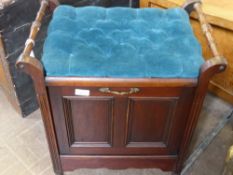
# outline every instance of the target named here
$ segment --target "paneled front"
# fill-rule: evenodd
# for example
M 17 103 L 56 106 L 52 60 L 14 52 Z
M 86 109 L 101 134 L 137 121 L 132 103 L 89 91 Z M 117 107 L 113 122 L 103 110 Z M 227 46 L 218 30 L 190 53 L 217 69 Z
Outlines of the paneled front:
M 124 92 L 130 92 L 131 88 L 109 88 L 106 92 L 99 88 L 88 87 L 84 88 L 72 87 L 49 87 L 49 93 L 53 112 L 54 122 L 57 134 L 58 141 L 61 154 L 82 155 L 97 155 L 95 154 L 108 155 L 171 155 L 177 154 L 180 142 L 189 110 L 189 106 L 191 105 L 191 101 L 185 101 L 183 97 L 192 95 L 193 90 L 190 88 L 186 89 L 182 88 L 173 88 L 172 90 L 168 88 L 150 88 L 148 87 L 138 88 L 138 91 L 133 91 L 130 95 Z M 81 90 L 82 94 L 77 94 L 76 90 Z
M 174 118 L 175 106 L 177 102 L 178 98 L 172 97 L 174 98 L 154 97 L 129 97 L 129 106 L 127 116 L 127 128 L 126 130 L 127 134 L 126 145 L 129 147 L 165 147 L 167 142 L 168 137 L 170 130 L 169 130 L 171 123 L 171 119 Z
M 68 140 L 71 147 L 94 147 L 92 146 L 99 147 L 110 147 L 112 142 L 113 116 L 113 99 L 110 97 L 91 97 L 87 98 L 81 97 L 63 97 L 63 103 L 64 115 L 66 123 Z

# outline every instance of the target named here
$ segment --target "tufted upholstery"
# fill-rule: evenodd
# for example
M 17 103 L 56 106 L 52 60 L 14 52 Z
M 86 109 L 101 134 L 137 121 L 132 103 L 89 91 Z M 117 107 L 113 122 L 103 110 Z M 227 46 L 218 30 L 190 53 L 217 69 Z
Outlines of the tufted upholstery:
M 55 11 L 48 30 L 48 35 L 44 45 L 42 61 L 47 76 L 70 76 L 115 77 L 126 77 L 133 78 L 150 77 L 173 78 L 194 78 L 198 76 L 200 67 L 203 63 L 202 53 L 200 45 L 194 35 L 189 21 L 189 17 L 183 9 L 177 8 L 165 10 L 150 8 L 146 9 L 116 8 L 88 7 L 76 8 L 69 6 L 61 5 Z

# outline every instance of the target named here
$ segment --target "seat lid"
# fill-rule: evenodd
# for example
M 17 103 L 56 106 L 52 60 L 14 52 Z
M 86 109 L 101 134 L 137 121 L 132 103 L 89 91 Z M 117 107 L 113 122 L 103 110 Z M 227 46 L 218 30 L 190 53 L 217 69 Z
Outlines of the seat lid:
M 120 7 L 110 8 L 96 7 L 90 6 L 77 8 L 64 5 L 60 5 L 54 12 L 53 17 L 49 25 L 47 36 L 44 46 L 42 61 L 47 76 L 109 77 L 142 78 L 196 78 L 199 74 L 200 66 L 204 63 L 201 47 L 194 35 L 190 24 L 189 17 L 183 9 L 179 8 L 174 8 L 166 10 L 152 8 L 136 9 Z

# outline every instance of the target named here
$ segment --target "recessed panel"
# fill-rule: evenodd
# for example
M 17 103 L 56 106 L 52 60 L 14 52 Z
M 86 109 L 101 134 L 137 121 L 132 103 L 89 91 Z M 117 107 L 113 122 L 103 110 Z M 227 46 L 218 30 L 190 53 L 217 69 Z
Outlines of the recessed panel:
M 74 144 L 73 146 L 82 146 L 87 147 L 98 146 L 106 146 L 111 144 L 112 136 L 112 131 L 113 113 L 112 108 L 113 102 L 111 98 L 91 97 L 77 97 L 69 98 L 69 97 L 64 99 L 64 110 L 66 114 L 66 120 L 68 131 L 68 135 L 71 145 Z
M 167 145 L 165 139 L 169 131 L 169 126 L 174 114 L 174 107 L 176 103 L 176 100 L 167 98 L 151 98 L 130 98 L 129 103 L 129 109 L 127 123 L 128 123 L 127 134 L 127 138 L 126 142 L 132 146 L 149 147 L 157 146 L 159 147 Z

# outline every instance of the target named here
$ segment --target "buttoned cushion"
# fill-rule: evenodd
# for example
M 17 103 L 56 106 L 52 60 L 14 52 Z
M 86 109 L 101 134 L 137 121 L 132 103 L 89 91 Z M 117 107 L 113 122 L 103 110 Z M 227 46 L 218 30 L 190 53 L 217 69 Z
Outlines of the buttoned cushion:
M 54 12 L 53 17 L 48 29 L 48 35 L 44 45 L 42 61 L 47 76 L 67 76 L 102 77 L 151 78 L 149 77 L 172 78 L 194 78 L 198 76 L 200 67 L 203 63 L 202 52 L 200 45 L 194 35 L 190 24 L 189 17 L 185 11 L 180 8 L 176 8 L 165 10 L 153 8 L 137 9 L 117 7 L 117 8 L 88 7 L 76 8 L 70 6 L 60 5 Z

